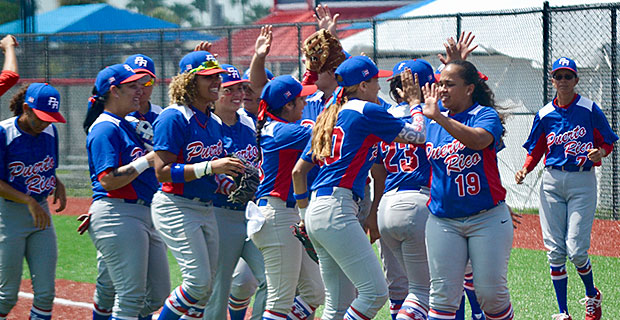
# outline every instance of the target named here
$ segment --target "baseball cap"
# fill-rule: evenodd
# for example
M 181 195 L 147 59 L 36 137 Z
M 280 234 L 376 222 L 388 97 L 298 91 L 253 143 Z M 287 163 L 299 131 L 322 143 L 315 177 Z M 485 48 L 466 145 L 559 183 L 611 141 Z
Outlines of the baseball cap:
M 128 57 L 124 62 L 133 68 L 136 73 L 140 72 L 144 72 L 155 78 L 156 78 L 155 71 L 155 65 L 152 59 L 146 55 L 140 54 L 135 54 Z
M 275 76 L 274 75 L 269 69 L 265 68 L 265 72 L 267 76 L 268 80 L 272 80 Z M 244 73 L 242 79 L 246 79 L 249 80 L 250 70 L 251 69 L 247 69 Z
M 317 89 L 317 85 L 310 85 L 304 86 L 296 79 L 289 75 L 283 75 L 275 78 L 266 84 L 261 94 L 260 98 L 264 101 L 274 110 L 280 109 L 289 102 L 293 101 L 296 97 L 309 95 L 315 92 Z
M 66 123 L 65 118 L 59 113 L 60 95 L 57 89 L 46 83 L 31 83 L 26 91 L 25 102 L 29 105 L 40 120 L 48 122 L 57 122 Z
M 339 65 L 335 72 L 336 78 L 338 85 L 346 87 L 358 84 L 376 77 L 380 78 L 385 77 L 389 77 L 392 75 L 392 71 L 384 70 L 379 70 L 374 62 L 369 57 L 363 56 L 355 56 L 346 60 Z
M 142 73 L 136 74 L 134 70 L 127 64 L 116 64 L 107 67 L 100 71 L 97 76 L 95 83 L 95 86 L 97 90 L 97 93 L 101 96 L 105 95 L 110 89 L 111 86 L 118 86 L 118 85 L 130 82 L 135 81 L 147 75 L 148 74 Z
M 193 51 L 182 58 L 179 63 L 180 73 L 191 72 L 195 72 L 199 75 L 211 75 L 219 73 L 223 73 L 227 71 L 221 68 L 218 62 L 212 54 L 206 51 Z
M 577 71 L 577 67 L 575 61 L 566 57 L 561 57 L 553 63 L 551 74 L 555 73 L 557 70 L 564 69 L 569 70 L 575 73 L 576 77 L 578 75 Z
M 404 60 L 396 64 L 393 69 L 393 76 L 386 80 L 390 80 L 401 73 L 407 68 L 411 69 L 412 74 L 418 74 L 418 78 L 420 86 L 424 86 L 428 83 L 434 83 L 435 79 L 433 69 L 430 64 L 426 61 L 422 59 L 415 59 L 411 60 Z
M 222 76 L 222 87 L 226 87 L 234 85 L 239 83 L 250 82 L 250 81 L 246 79 L 242 79 L 240 76 L 239 70 L 235 67 L 233 65 L 227 64 L 223 64 L 222 63 L 221 68 L 227 71 L 227 73 L 223 73 Z

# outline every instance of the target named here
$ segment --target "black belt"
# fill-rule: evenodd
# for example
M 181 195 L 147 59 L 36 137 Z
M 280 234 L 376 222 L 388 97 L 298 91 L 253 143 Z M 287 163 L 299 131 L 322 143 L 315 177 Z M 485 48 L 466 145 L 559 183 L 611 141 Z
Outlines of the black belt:
M 405 186 L 398 186 L 397 191 L 419 191 L 421 190 L 421 186 L 409 186 L 403 185 Z
M 257 206 L 267 206 L 268 202 L 268 199 L 264 198 L 262 198 L 258 200 Z M 292 202 L 288 201 L 286 203 L 286 207 L 289 208 L 295 208 L 296 202 Z
M 317 197 L 324 196 L 331 196 L 336 188 L 337 187 L 322 187 L 315 190 L 316 191 L 316 195 Z M 354 193 L 352 193 L 353 200 L 357 202 L 359 202 L 361 198 Z
M 547 166 L 547 168 L 549 168 L 566 172 L 580 172 L 584 171 L 586 172 L 591 171 L 592 167 L 585 167 L 573 165 L 566 165 L 562 166 Z
M 222 205 L 214 204 L 214 207 L 216 207 L 229 210 L 238 211 L 245 211 L 245 206 L 241 206 L 227 205 Z
M 126 203 L 137 204 L 145 206 L 150 207 L 150 203 L 142 199 L 121 199 Z

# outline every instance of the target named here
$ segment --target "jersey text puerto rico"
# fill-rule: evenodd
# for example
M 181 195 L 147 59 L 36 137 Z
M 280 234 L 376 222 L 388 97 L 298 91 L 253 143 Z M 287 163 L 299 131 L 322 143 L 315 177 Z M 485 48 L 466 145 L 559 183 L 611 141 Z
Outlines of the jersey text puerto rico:
M 547 145 L 550 150 L 553 145 L 564 145 L 564 152 L 565 156 L 575 156 L 579 154 L 587 153 L 587 149 L 588 150 L 593 148 L 593 142 L 586 142 L 576 141 L 580 138 L 586 136 L 587 130 L 583 127 L 577 125 L 574 129 L 568 131 L 561 134 L 557 134 L 554 132 L 549 133 L 546 137 Z
M 446 172 L 448 176 L 453 172 L 461 172 L 465 169 L 470 168 L 478 164 L 482 160 L 481 156 L 478 152 L 468 155 L 458 153 L 467 147 L 458 140 L 455 139 L 448 144 L 434 148 L 432 143 L 427 143 L 426 146 L 427 158 L 430 160 L 435 160 L 443 158 L 446 165 Z
M 194 157 L 199 157 L 205 160 L 209 160 L 214 157 L 219 157 L 223 150 L 223 145 L 221 140 L 217 140 L 219 141 L 215 144 L 205 147 L 202 141 L 196 141 L 188 144 L 186 148 L 187 152 L 187 157 L 186 162 L 189 163 Z

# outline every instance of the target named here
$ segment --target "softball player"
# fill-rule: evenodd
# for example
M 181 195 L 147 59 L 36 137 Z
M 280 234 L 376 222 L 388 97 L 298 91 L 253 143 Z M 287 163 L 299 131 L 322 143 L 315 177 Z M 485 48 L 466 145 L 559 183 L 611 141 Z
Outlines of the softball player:
M 428 308 L 428 301 L 430 281 L 425 244 L 425 235 L 424 231 L 428 214 L 427 204 L 429 192 L 430 166 L 423 146 L 398 143 L 391 143 L 380 142 L 378 152 L 378 164 L 373 165 L 373 178 L 385 181 L 384 193 L 379 206 L 377 220 L 384 246 L 396 256 L 400 265 L 406 270 L 408 282 L 408 293 L 395 319 L 426 319 Z M 417 85 L 415 106 L 410 106 L 400 97 L 396 88 L 402 88 L 400 75 L 407 67 L 419 80 L 419 86 L 434 82 L 433 68 L 423 60 L 407 60 L 397 63 L 393 70 L 394 75 L 390 80 L 391 94 L 399 104 L 388 110 L 393 116 L 411 122 L 411 112 L 422 113 L 421 102 L 421 91 Z
M 161 307 L 169 289 L 169 272 L 164 244 L 154 228 L 150 215 L 149 205 L 158 186 L 154 171 L 150 169 L 155 154 L 148 152 L 132 126 L 124 117 L 137 109 L 145 79 L 145 74 L 136 74 L 128 64 L 118 64 L 106 68 L 99 72 L 95 84 L 93 102 L 88 111 L 87 118 L 84 124 L 88 129 L 86 145 L 89 157 L 89 166 L 93 188 L 93 202 L 89 210 L 90 218 L 89 233 L 98 253 L 100 277 L 103 289 L 95 293 L 94 319 L 108 319 L 104 308 L 97 308 L 98 304 L 108 305 L 116 292 L 111 319 L 150 319 L 152 313 Z M 110 279 L 112 283 L 112 292 L 106 280 Z
M 152 93 L 155 80 L 155 65 L 151 58 L 145 55 L 139 54 L 135 54 L 126 59 L 125 64 L 129 65 L 137 74 L 146 74 L 141 82 L 144 82 L 138 110 L 130 112 L 125 118 L 135 128 L 141 128 L 136 131 L 142 140 L 147 150 L 152 150 L 152 125 L 155 119 L 162 109 L 160 106 L 150 103 L 150 98 Z M 112 281 L 100 252 L 97 252 L 97 263 L 98 273 L 94 297 L 93 312 L 93 320 L 103 319 L 102 320 L 108 319 L 112 312 L 112 308 L 114 303 L 114 289 Z M 159 290 L 159 294 L 147 296 L 147 299 L 154 298 L 160 303 L 161 299 L 161 292 L 165 292 L 164 297 L 169 291 L 169 286 L 163 286 L 159 285 L 154 290 Z M 77 219 L 83 222 L 78 229 L 78 232 L 82 233 L 87 230 L 90 222 L 90 216 L 85 216 Z M 158 233 L 154 233 L 151 235 L 154 239 L 159 237 Z M 154 284 L 150 280 L 147 285 Z M 146 301 L 147 305 L 154 303 Z M 147 291 L 153 290 L 147 287 Z M 159 243 L 163 243 L 160 238 Z
M 267 301 L 263 319 L 277 320 L 292 319 L 307 319 L 324 300 L 324 289 L 317 264 L 305 253 L 301 243 L 291 234 L 291 227 L 300 221 L 299 213 L 295 208 L 291 177 L 291 171 L 311 135 L 311 129 L 294 123 L 301 118 L 301 112 L 305 105 L 305 97 L 316 90 L 316 86 L 303 86 L 295 79 L 289 75 L 278 77 L 266 84 L 261 95 L 261 104 L 257 126 L 257 143 L 261 149 L 261 183 L 256 193 L 257 205 L 265 218 L 265 222 L 260 230 L 250 237 L 261 251 L 264 259 L 267 285 Z M 299 296 L 295 297 L 296 288 L 299 292 Z
M 496 154 L 504 131 L 499 115 L 494 109 L 493 94 L 472 64 L 466 61 L 457 60 L 448 63 L 441 73 L 439 84 L 427 85 L 423 88 L 425 102 L 423 113 L 428 118 L 427 131 L 426 153 L 432 169 L 431 194 L 428 206 L 430 213 L 426 227 L 426 242 L 431 280 L 429 319 L 454 319 L 463 295 L 463 277 L 468 259 L 471 260 L 478 298 L 488 320 L 513 319 L 513 313 L 506 281 L 506 276 L 513 236 L 513 230 L 509 210 L 504 201 L 506 191 L 501 185 L 497 164 Z M 439 98 L 447 111 L 441 112 L 438 106 Z
M 594 284 L 591 264 L 588 254 L 597 198 L 597 185 L 594 167 L 601 165 L 601 159 L 609 154 L 613 149 L 613 144 L 619 137 L 613 132 L 605 116 L 596 103 L 578 94 L 574 90 L 579 81 L 576 64 L 573 60 L 563 57 L 554 62 L 552 70 L 552 83 L 557 91 L 556 97 L 536 114 L 529 137 L 523 146 L 528 152 L 524 166 L 515 176 L 516 182 L 521 183 L 527 174 L 533 169 L 544 153 L 546 159 L 540 193 L 540 220 L 544 243 L 546 247 L 552 280 L 560 312 L 552 316 L 554 320 L 572 319 L 567 309 L 567 285 L 566 256 L 574 264 L 585 286 L 585 297 L 580 301 L 586 308 L 586 320 L 601 319 L 601 294 Z
M 326 305 L 322 318 L 329 319 L 367 319 L 373 318 L 387 299 L 387 286 L 377 259 L 356 216 L 359 211 L 358 202 L 364 195 L 364 190 L 370 167 L 376 156 L 378 141 L 413 143 L 424 143 L 424 121 L 414 121 L 422 124 L 417 128 L 391 116 L 383 107 L 369 101 L 376 101 L 380 87 L 376 78 L 390 76 L 393 72 L 380 70 L 368 57 L 358 56 L 344 61 L 335 72 L 339 87 L 334 94 L 334 104 L 328 103 L 328 107 L 319 117 L 313 131 L 313 138 L 306 149 L 312 151 L 312 155 L 305 152 L 293 171 L 296 198 L 306 224 L 306 228 L 319 256 L 321 273 L 326 285 Z M 313 196 L 306 213 L 304 214 L 308 201 L 305 175 L 313 165 L 313 157 L 321 163 L 318 176 L 312 186 Z M 341 301 L 341 290 L 350 291 L 350 280 L 358 292 L 358 297 L 352 301 Z M 411 86 L 407 86 L 407 98 L 411 95 Z M 407 83 L 412 85 L 410 72 Z M 422 114 L 416 114 L 416 119 L 422 119 Z
M 23 259 L 26 258 L 30 271 L 34 295 L 33 303 L 30 313 L 30 319 L 51 319 L 55 289 L 54 285 L 57 256 L 56 236 L 48 206 L 47 197 L 53 192 L 55 205 L 59 201 L 57 212 L 64 210 L 66 204 L 65 187 L 55 175 L 58 162 L 58 132 L 53 122 L 67 122 L 59 112 L 60 96 L 56 89 L 45 83 L 32 83 L 18 91 L 10 101 L 10 110 L 14 113 L 13 117 L 0 122 L 0 136 L 3 142 L 0 146 L 1 171 L 0 176 L 0 253 L 0 319 L 5 319 L 17 301 L 21 280 Z
M 206 51 L 195 51 L 183 57 L 180 62 L 181 73 L 174 77 L 170 85 L 170 97 L 173 104 L 162 111 L 154 124 L 155 171 L 158 179 L 163 184 L 154 196 L 151 211 L 154 223 L 179 265 L 183 276 L 183 284 L 172 291 L 159 316 L 160 320 L 179 319 L 202 319 L 204 309 L 212 290 L 212 285 L 216 270 L 218 253 L 218 232 L 212 204 L 217 186 L 213 174 L 228 174 L 234 176 L 243 171 L 243 165 L 239 159 L 223 158 L 231 141 L 224 137 L 221 120 L 210 112 L 209 106 L 218 100 L 221 81 L 219 73 L 225 73 L 213 55 Z
M 218 262 L 213 287 L 213 292 L 205 309 L 204 319 L 225 319 L 233 272 L 233 267 L 241 257 L 247 262 L 260 285 L 255 298 L 253 313 L 258 317 L 263 313 L 265 305 L 266 291 L 263 257 L 252 241 L 247 240 L 245 213 L 246 205 L 229 202 L 227 196 L 230 190 L 223 190 L 227 184 L 220 186 L 220 192 L 215 194 L 214 205 L 214 212 L 219 232 L 226 236 L 219 241 L 219 251 Z M 222 64 L 222 68 L 228 72 L 223 74 L 219 98 L 215 104 L 215 113 L 223 122 L 222 126 L 224 135 L 231 138 L 232 143 L 228 151 L 244 161 L 249 165 L 258 166 L 258 149 L 256 145 L 256 132 L 255 125 L 252 119 L 240 112 L 243 101 L 244 93 L 243 86 L 250 81 L 241 79 L 238 69 L 231 65 Z M 235 184 L 231 180 L 228 185 Z M 224 183 L 228 178 L 224 177 Z

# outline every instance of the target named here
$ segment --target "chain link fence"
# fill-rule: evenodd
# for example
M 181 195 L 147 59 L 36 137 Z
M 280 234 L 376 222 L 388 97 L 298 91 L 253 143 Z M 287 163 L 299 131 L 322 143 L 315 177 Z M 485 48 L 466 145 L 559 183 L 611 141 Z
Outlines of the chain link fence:
M 546 2 L 542 9 L 518 10 L 386 19 L 340 21 L 339 35 L 346 50 L 353 54 L 365 53 L 374 59 L 381 68 L 390 70 L 401 59 L 424 58 L 437 68 L 440 63 L 436 55 L 444 52 L 443 41 L 449 37 L 455 37 L 462 31 L 472 31 L 479 48 L 468 58 L 489 78 L 488 83 L 507 116 L 505 143 L 507 148 L 498 155 L 503 184 L 508 190 L 507 203 L 519 209 L 538 209 L 539 189 L 543 166 L 539 164 L 522 185 L 515 185 L 514 174 L 522 166 L 526 153 L 521 146 L 527 138 L 535 113 L 555 96 L 549 76 L 552 62 L 562 56 L 570 57 L 578 63 L 580 80 L 576 91 L 596 102 L 606 114 L 614 130 L 618 132 L 619 111 L 618 44 L 617 32 L 619 3 L 565 7 L 549 7 Z M 17 35 L 19 42 L 18 56 L 21 79 L 26 82 L 46 81 L 58 88 L 62 96 L 61 109 L 68 121 L 66 125 L 59 125 L 61 155 L 59 175 L 75 195 L 90 196 L 90 184 L 82 123 L 97 72 L 105 66 L 123 62 L 130 54 L 141 53 L 148 55 L 156 62 L 158 81 L 151 102 L 164 106 L 168 105 L 167 88 L 170 78 L 179 71 L 178 62 L 182 56 L 191 51 L 198 42 L 185 40 L 183 34 L 189 31 L 205 35 L 205 39 L 215 39 L 212 51 L 219 55 L 220 62 L 231 63 L 243 70 L 248 69 L 260 25 L 208 28 L 151 30 L 134 32 L 115 32 Z M 301 46 L 304 39 L 317 29 L 315 23 L 274 24 L 274 41 L 266 64 L 276 75 L 289 74 L 301 77 L 303 70 Z M 619 219 L 618 183 L 620 178 L 618 152 L 613 152 L 596 172 L 599 177 L 598 218 Z M 6 106 L 16 87 L 2 97 L 2 104 Z M 3 119 L 11 116 L 8 107 L 0 108 L 0 115 Z M 388 101 L 386 82 L 381 94 Z

